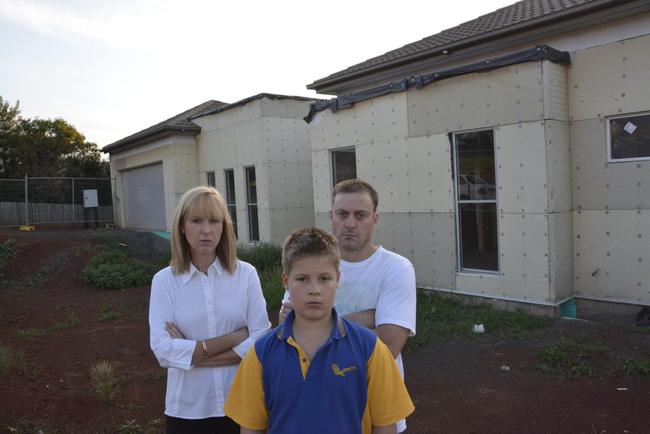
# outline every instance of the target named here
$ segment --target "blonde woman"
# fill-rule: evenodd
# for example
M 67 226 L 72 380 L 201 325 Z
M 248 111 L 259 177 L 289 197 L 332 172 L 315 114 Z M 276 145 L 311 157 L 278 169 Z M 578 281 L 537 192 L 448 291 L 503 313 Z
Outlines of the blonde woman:
M 172 230 L 171 248 L 172 254 L 170 266 L 157 273 L 152 282 L 149 316 L 151 348 L 160 364 L 168 370 L 165 408 L 166 422 L 166 433 L 239 433 L 239 426 L 224 414 L 223 406 L 241 359 L 249 348 L 270 326 L 259 279 L 254 267 L 237 259 L 233 225 L 224 200 L 215 188 L 197 187 L 185 192 L 176 209 Z

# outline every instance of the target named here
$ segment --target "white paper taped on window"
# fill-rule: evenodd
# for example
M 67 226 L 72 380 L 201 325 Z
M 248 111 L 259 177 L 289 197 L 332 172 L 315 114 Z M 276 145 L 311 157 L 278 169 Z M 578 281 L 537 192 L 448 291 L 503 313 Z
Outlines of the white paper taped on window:
M 637 128 L 637 126 L 631 122 L 627 122 L 627 123 L 624 128 L 625 131 L 630 134 L 633 134 L 634 132 Z

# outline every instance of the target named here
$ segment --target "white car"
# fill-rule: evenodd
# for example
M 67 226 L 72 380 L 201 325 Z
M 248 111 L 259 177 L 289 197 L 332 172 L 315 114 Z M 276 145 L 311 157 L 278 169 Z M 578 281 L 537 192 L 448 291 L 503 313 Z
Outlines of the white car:
M 496 198 L 496 192 L 495 185 L 490 183 L 482 178 L 474 175 L 458 175 L 458 181 L 457 185 L 459 200 L 491 200 Z

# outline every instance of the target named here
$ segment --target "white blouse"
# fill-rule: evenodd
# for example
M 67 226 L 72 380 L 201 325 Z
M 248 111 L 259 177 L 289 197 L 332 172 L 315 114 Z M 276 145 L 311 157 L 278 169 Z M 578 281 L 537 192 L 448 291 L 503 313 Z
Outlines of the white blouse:
M 188 273 L 174 275 L 170 267 L 161 270 L 153 278 L 151 290 L 149 317 L 151 349 L 162 367 L 168 368 L 165 415 L 175 417 L 193 419 L 224 416 L 223 406 L 239 365 L 220 367 L 195 367 L 190 364 L 196 341 L 224 335 L 244 327 L 248 327 L 249 337 L 232 349 L 241 357 L 270 326 L 260 282 L 255 267 L 245 262 L 237 261 L 236 271 L 232 274 L 224 270 L 218 259 L 208 268 L 207 276 L 191 264 Z M 185 339 L 172 339 L 165 330 L 165 321 L 173 322 L 184 335 Z

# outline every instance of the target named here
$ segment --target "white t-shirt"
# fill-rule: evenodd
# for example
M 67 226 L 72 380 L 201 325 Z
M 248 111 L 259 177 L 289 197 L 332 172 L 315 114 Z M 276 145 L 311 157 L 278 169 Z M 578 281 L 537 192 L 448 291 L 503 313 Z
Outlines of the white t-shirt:
M 207 276 L 192 265 L 187 273 L 174 275 L 170 267 L 161 270 L 154 277 L 152 283 L 149 314 L 150 336 L 150 346 L 161 366 L 168 368 L 165 415 L 188 419 L 198 419 L 224 416 L 223 406 L 239 365 L 220 367 L 192 367 L 191 361 L 196 341 L 224 335 L 244 327 L 249 329 L 249 337 L 232 350 L 241 357 L 270 326 L 259 279 L 255 267 L 239 260 L 233 275 L 222 268 L 217 259 L 208 269 Z M 173 339 L 165 330 L 165 321 L 173 322 L 187 339 Z
M 410 337 L 416 334 L 416 284 L 414 268 L 407 258 L 385 249 L 380 246 L 369 258 L 360 262 L 350 262 L 341 260 L 340 265 L 341 276 L 335 299 L 335 307 L 339 315 L 344 316 L 352 313 L 375 308 L 375 326 L 386 324 L 394 324 L 408 329 Z M 404 372 L 401 354 L 395 359 L 403 378 Z M 404 419 L 397 424 L 397 432 L 405 431 L 406 427 Z M 284 300 L 290 300 L 289 293 L 285 291 Z

